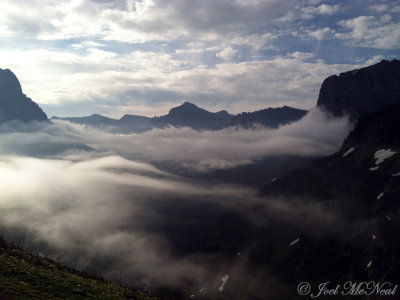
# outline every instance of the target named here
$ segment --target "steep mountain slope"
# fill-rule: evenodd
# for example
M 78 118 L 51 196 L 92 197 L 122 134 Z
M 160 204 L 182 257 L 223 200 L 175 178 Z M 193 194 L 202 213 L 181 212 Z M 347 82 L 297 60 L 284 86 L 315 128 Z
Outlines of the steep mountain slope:
M 22 92 L 21 86 L 16 76 L 8 69 L 4 70 L 0 68 L 0 123 L 16 119 L 25 122 L 37 120 L 38 121 L 46 121 L 48 120 L 46 115 L 39 106 L 24 94 Z
M 311 222 L 308 229 L 286 226 L 283 230 L 289 232 L 293 240 L 299 239 L 294 246 L 277 260 L 264 258 L 267 246 L 277 234 L 270 228 L 264 246 L 259 245 L 255 255 L 256 261 L 267 260 L 267 264 L 275 266 L 288 283 L 296 284 L 294 279 L 301 278 L 315 285 L 327 281 L 333 284 L 343 284 L 348 281 L 356 282 L 369 281 L 396 283 L 400 280 L 400 258 L 398 254 L 400 247 L 400 131 L 400 104 L 396 104 L 360 119 L 357 127 L 347 138 L 340 151 L 330 156 L 315 161 L 312 166 L 291 173 L 263 187 L 261 193 L 266 198 L 288 199 L 289 203 L 295 203 L 300 212 L 306 207 L 306 212 L 302 222 Z M 276 257 L 281 249 L 268 246 L 271 255 Z M 316 214 L 319 218 L 306 220 Z
M 319 95 L 317 106 L 323 108 L 327 111 L 336 116 L 340 116 L 344 114 L 348 114 L 354 119 L 366 115 L 386 106 L 400 102 L 400 61 L 395 59 L 391 61 L 383 60 L 380 63 L 367 67 L 342 73 L 339 76 L 335 75 L 326 78 L 322 84 Z
M 377 93 L 368 98 L 369 103 L 377 105 L 366 106 L 367 110 L 342 101 L 331 106 L 330 113 L 349 112 L 354 117 L 361 115 L 354 130 L 350 133 L 337 153 L 317 160 L 309 167 L 294 171 L 264 186 L 261 190 L 261 195 L 266 199 L 279 199 L 286 205 L 295 207 L 294 216 L 300 219 L 294 223 L 282 221 L 266 228 L 265 240 L 255 247 L 252 257 L 257 264 L 264 263 L 279 271 L 281 278 L 295 290 L 299 280 L 311 283 L 314 287 L 329 280 L 331 286 L 342 285 L 348 281 L 355 283 L 364 281 L 387 282 L 393 286 L 400 280 L 400 258 L 398 254 L 400 245 L 400 103 L 390 105 L 381 98 L 382 94 Z M 343 82 L 332 93 L 332 100 L 342 94 L 342 87 L 362 95 L 371 78 L 376 78 L 377 82 L 383 80 L 394 83 L 398 74 L 392 74 L 393 78 L 386 73 L 379 79 L 382 66 L 378 66 L 376 74 L 368 74 L 363 82 Z M 396 95 L 400 87 L 394 84 L 386 90 L 387 95 Z M 284 245 L 277 245 L 286 238 L 279 234 L 287 231 L 287 242 L 292 241 L 283 253 Z M 378 108 L 384 101 L 383 109 Z M 382 62 L 386 68 L 387 62 Z
M 255 126 L 262 126 L 272 128 L 277 128 L 282 125 L 297 121 L 306 115 L 307 111 L 286 106 L 276 108 L 270 108 L 253 112 L 247 112 L 241 113 L 233 117 L 230 121 L 228 126 L 237 126 L 249 129 Z
M 344 205 L 353 207 L 359 205 L 361 210 L 368 209 L 367 204 L 374 204 L 379 194 L 384 193 L 386 199 L 394 199 L 400 195 L 400 176 L 396 175 L 400 172 L 400 120 L 400 104 L 395 104 L 360 119 L 354 131 L 352 131 L 344 142 L 341 150 L 330 156 L 317 160 L 308 168 L 294 172 L 264 187 L 263 192 L 267 194 L 293 195 L 328 199 L 338 198 L 345 201 Z

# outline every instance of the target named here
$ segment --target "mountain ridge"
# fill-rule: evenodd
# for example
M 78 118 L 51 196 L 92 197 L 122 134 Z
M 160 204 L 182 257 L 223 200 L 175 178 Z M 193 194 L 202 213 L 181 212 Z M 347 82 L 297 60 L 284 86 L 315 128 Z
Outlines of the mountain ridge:
M 257 128 L 261 126 L 275 128 L 298 120 L 304 116 L 308 111 L 286 106 L 275 108 L 269 108 L 253 112 L 245 112 L 235 115 L 230 114 L 225 109 L 217 112 L 210 112 L 190 102 L 185 102 L 181 105 L 170 109 L 168 114 L 152 118 L 138 115 L 125 114 L 119 119 L 115 119 L 96 114 L 84 117 L 67 117 L 61 118 L 53 116 L 52 119 L 69 121 L 75 123 L 103 128 L 110 126 L 115 126 L 114 131 L 132 132 L 141 133 L 154 128 L 165 128 L 169 126 L 178 127 L 188 127 L 197 130 L 219 130 L 230 127 L 234 127 L 250 129 Z

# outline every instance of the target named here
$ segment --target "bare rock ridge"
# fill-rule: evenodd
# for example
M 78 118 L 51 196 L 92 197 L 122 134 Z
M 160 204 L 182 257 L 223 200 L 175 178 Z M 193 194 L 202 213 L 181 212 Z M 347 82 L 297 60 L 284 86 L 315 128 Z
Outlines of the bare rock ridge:
M 16 119 L 24 122 L 35 121 L 48 121 L 47 117 L 40 107 L 23 93 L 19 82 L 15 74 L 8 69 L 4 70 L 0 68 L 0 123 Z
M 327 78 L 323 81 L 320 91 L 317 106 L 324 109 L 335 116 L 340 116 L 348 113 L 353 120 L 369 114 L 394 103 L 400 103 L 400 61 L 395 59 L 391 61 L 384 60 L 374 65 L 363 68 L 342 73 L 338 76 L 334 75 Z

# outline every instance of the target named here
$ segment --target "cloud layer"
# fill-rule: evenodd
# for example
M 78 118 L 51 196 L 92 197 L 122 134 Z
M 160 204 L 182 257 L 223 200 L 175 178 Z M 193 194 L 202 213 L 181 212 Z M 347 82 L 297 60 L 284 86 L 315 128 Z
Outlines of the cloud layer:
M 0 136 L 0 190 L 1 233 L 7 238 L 22 244 L 36 251 L 43 252 L 74 267 L 100 273 L 105 277 L 140 287 L 154 289 L 164 287 L 179 289 L 184 296 L 204 294 L 213 297 L 222 292 L 229 296 L 249 293 L 262 300 L 266 292 L 272 295 L 278 284 L 274 272 L 263 269 L 262 275 L 247 263 L 247 254 L 253 242 L 249 243 L 249 233 L 255 233 L 269 220 L 274 223 L 276 214 L 284 222 L 292 223 L 306 215 L 310 222 L 317 221 L 328 226 L 340 223 L 334 213 L 314 205 L 299 207 L 296 203 L 258 198 L 258 189 L 204 181 L 184 177 L 158 169 L 152 163 L 156 161 L 174 161 L 178 164 L 205 172 L 250 163 L 259 157 L 280 155 L 315 156 L 331 153 L 337 149 L 350 128 L 349 120 L 330 118 L 320 111 L 314 109 L 302 120 L 275 130 L 261 129 L 256 131 L 230 130 L 197 132 L 187 128 L 156 130 L 137 135 L 114 135 L 60 121 L 49 124 L 32 123 L 27 125 L 16 122 L 2 125 Z M 219 291 L 222 276 L 230 275 L 223 291 Z M 315 227 L 305 223 L 304 228 Z
M 0 52 L 0 68 L 11 68 L 21 80 L 25 93 L 41 104 L 49 115 L 69 116 L 97 113 L 118 117 L 125 113 L 145 114 L 149 116 L 164 114 L 173 106 L 186 99 L 210 110 L 227 109 L 233 113 L 285 104 L 308 109 L 315 103 L 319 87 L 324 77 L 351 69 L 360 67 L 384 57 L 388 59 L 397 57 L 400 40 L 399 25 L 400 8 L 396 1 L 369 1 L 348 3 L 348 1 L 239 1 L 182 1 L 176 3 L 154 0 L 132 1 L 108 1 L 80 0 L 47 2 L 30 0 L 23 3 L 5 0 L 1 3 L 0 20 L 0 37 L 4 45 Z

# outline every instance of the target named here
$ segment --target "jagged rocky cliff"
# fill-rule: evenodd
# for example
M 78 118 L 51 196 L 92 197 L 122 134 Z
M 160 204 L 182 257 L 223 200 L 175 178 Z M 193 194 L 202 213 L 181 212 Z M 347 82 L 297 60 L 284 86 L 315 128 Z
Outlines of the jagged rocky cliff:
M 4 70 L 0 68 L 0 123 L 2 123 L 16 119 L 24 122 L 35 121 L 33 120 L 42 121 L 48 121 L 46 114 L 42 110 L 39 106 L 24 94 L 22 92 L 21 86 L 15 74 L 8 69 Z
M 395 103 L 400 103 L 400 61 L 395 59 L 391 61 L 383 60 L 380 63 L 367 67 L 342 73 L 339 76 L 335 75 L 326 78 L 322 84 L 319 95 L 317 106 L 324 109 L 337 117 L 348 113 L 353 120 Z

